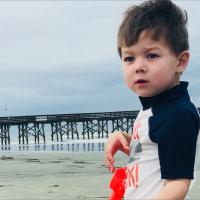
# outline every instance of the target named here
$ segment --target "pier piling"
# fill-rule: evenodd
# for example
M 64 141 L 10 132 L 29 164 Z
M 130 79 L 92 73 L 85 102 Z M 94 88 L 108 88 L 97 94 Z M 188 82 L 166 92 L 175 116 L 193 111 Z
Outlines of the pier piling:
M 67 140 L 82 139 L 107 138 L 112 131 L 119 130 L 126 131 L 130 133 L 132 132 L 132 126 L 138 111 L 120 111 L 118 112 L 110 112 L 88 113 L 69 114 L 47 115 L 16 116 L 8 117 L 0 117 L 0 135 L 1 145 L 6 145 L 10 144 L 10 135 L 12 136 L 16 135 L 9 130 L 13 127 L 17 128 L 18 132 L 18 143 L 25 145 L 32 141 L 36 144 L 42 143 L 46 143 L 48 137 L 53 141 L 62 142 Z

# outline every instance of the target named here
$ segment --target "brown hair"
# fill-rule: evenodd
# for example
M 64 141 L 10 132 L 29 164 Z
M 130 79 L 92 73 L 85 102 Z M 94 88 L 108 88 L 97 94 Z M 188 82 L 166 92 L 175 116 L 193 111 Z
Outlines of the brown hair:
M 148 0 L 139 5 L 131 6 L 126 12 L 122 23 L 119 28 L 117 41 L 118 51 L 121 58 L 121 47 L 125 46 L 129 47 L 137 42 L 140 35 L 142 31 L 147 30 L 151 35 L 152 39 L 159 40 L 161 36 L 164 36 L 167 43 L 173 52 L 177 54 L 177 55 L 183 51 L 189 49 L 188 37 L 187 24 L 187 12 L 181 9 L 176 5 L 169 0 Z

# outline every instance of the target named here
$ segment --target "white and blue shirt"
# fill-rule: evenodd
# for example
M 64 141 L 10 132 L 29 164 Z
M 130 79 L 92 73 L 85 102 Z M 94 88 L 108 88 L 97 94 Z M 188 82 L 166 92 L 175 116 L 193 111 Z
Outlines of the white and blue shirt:
M 134 123 L 131 145 L 131 150 L 127 167 L 127 178 L 125 184 L 125 193 L 124 200 L 141 199 L 149 199 L 155 195 L 164 185 L 166 179 L 193 179 L 195 156 L 197 139 L 200 126 L 200 121 L 198 112 L 195 106 L 190 100 L 187 89 L 188 83 L 186 82 L 181 82 L 180 84 L 154 97 L 140 97 L 143 108 L 139 113 Z

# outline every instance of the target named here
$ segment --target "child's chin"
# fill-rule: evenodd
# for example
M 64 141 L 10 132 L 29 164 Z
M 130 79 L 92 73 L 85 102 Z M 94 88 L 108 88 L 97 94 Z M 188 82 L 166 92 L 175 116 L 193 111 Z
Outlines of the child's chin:
M 155 95 L 151 94 L 141 93 L 137 93 L 138 96 L 143 97 L 151 97 Z
M 135 92 L 138 96 L 143 97 L 153 97 L 157 95 L 158 93 L 157 92 L 149 91 L 138 91 L 140 92 Z

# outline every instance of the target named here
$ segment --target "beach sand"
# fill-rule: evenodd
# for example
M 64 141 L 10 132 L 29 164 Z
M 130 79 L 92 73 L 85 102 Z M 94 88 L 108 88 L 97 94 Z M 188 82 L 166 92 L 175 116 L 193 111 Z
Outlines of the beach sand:
M 60 199 L 75 200 L 89 199 L 98 200 L 107 199 L 110 192 L 109 187 L 109 181 L 112 175 L 108 170 L 105 165 L 103 156 L 103 152 L 92 152 L 76 153 L 60 152 L 54 153 L 42 152 L 44 153 L 36 152 L 31 153 L 1 153 L 0 158 L 0 199 L 52 199 L 62 200 Z M 121 160 L 123 164 L 120 154 L 117 160 Z
M 41 199 L 74 200 L 97 200 L 108 199 L 108 195 L 110 194 L 109 183 L 112 175 L 105 166 L 103 152 L 85 152 L 81 153 L 57 152 L 27 152 L 7 153 L 1 152 L 0 157 L 0 199 L 4 199 L 6 200 L 10 199 L 14 200 L 18 199 L 23 200 L 35 199 L 39 200 Z M 191 199 L 200 199 L 200 178 L 199 176 L 190 194 Z M 120 153 L 116 157 L 116 166 L 121 167 L 125 165 L 126 161 L 126 157 Z

